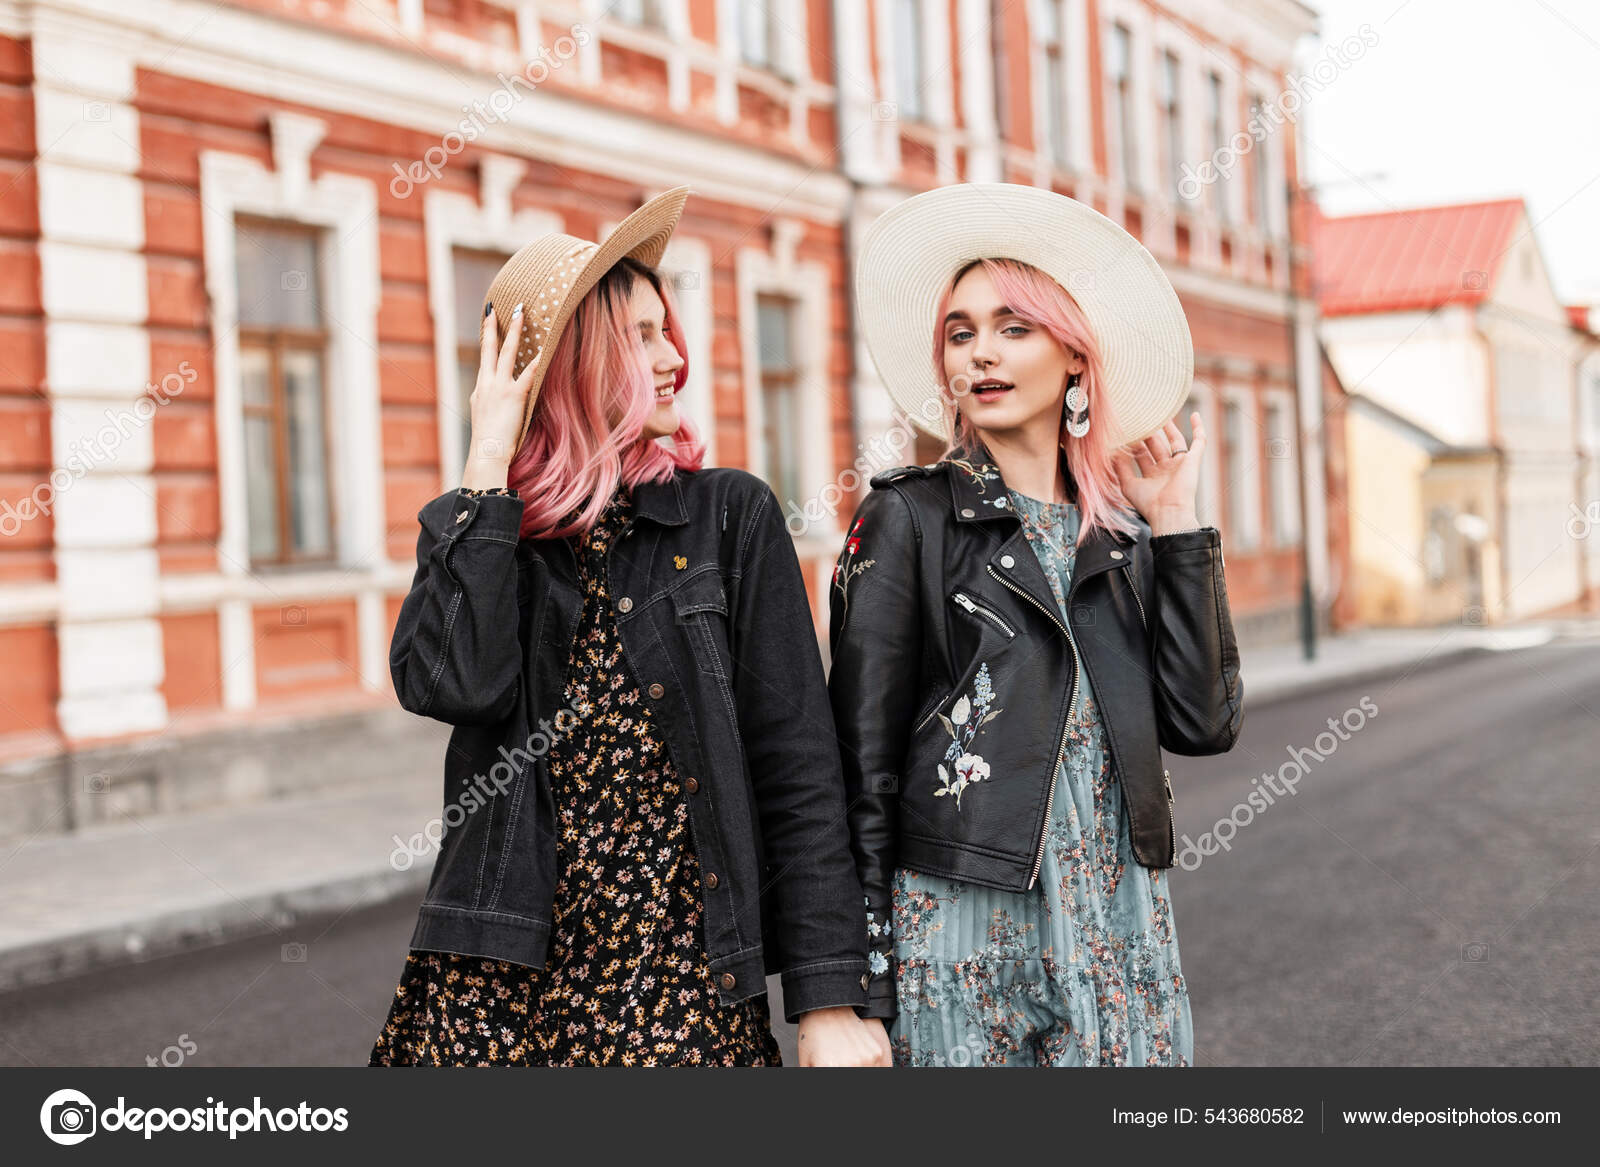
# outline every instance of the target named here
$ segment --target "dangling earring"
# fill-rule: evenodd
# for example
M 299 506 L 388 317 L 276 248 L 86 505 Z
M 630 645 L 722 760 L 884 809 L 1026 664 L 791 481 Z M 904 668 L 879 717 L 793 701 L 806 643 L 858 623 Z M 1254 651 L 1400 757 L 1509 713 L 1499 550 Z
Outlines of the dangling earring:
M 1090 421 L 1087 409 L 1088 401 L 1086 393 L 1080 384 L 1081 374 L 1074 373 L 1071 377 L 1065 397 L 1063 411 L 1068 433 L 1075 438 L 1082 438 L 1090 431 Z M 1069 411 L 1075 416 L 1067 416 Z

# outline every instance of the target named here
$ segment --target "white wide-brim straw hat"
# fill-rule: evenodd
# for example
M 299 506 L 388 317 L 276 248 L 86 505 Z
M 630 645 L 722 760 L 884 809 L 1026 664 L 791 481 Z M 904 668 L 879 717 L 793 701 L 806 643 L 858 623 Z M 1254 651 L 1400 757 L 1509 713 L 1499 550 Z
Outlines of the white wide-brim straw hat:
M 682 212 L 691 188 L 681 185 L 650 199 L 629 215 L 599 244 L 558 232 L 536 238 L 510 257 L 492 280 L 484 301 L 494 306 L 498 345 L 504 342 L 516 303 L 524 304 L 522 336 L 513 364 L 513 376 L 520 376 L 530 362 L 536 364 L 518 438 L 518 446 L 525 439 L 544 377 L 561 335 L 585 295 L 619 262 L 628 257 L 652 269 L 658 265 Z
M 1082 307 L 1098 343 L 1104 377 L 1099 385 L 1119 423 L 1109 438 L 1113 448 L 1147 437 L 1172 419 L 1187 397 L 1193 378 L 1193 344 L 1185 315 L 1172 285 L 1151 253 L 1120 225 L 1082 202 L 1044 189 L 1016 184 L 987 183 L 946 185 L 909 198 L 882 214 L 864 234 L 855 280 L 859 316 L 869 353 L 893 400 L 912 422 L 942 440 L 950 440 L 939 396 L 941 380 L 932 360 L 939 297 L 955 273 L 975 259 L 1008 258 L 1031 264 L 1055 279 Z M 1087 407 L 1091 424 L 1095 419 L 1095 401 Z

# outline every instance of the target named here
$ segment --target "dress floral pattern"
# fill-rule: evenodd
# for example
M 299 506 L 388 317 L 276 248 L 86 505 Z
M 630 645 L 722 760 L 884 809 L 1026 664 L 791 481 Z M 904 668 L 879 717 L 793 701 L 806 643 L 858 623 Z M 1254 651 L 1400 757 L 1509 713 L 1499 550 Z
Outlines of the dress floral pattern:
M 889 1035 L 896 1065 L 1192 1065 L 1192 1022 L 1165 870 L 1146 869 L 1133 858 L 1121 793 L 1090 681 L 1081 665 L 1038 878 L 1031 890 L 1014 894 L 898 867 L 893 882 L 893 929 L 898 1013 Z M 1010 490 L 1010 500 L 1065 619 L 1080 516 L 1073 503 L 1048 504 Z
M 626 666 L 606 584 L 606 553 L 632 511 L 629 491 L 621 487 L 587 537 L 577 541 L 584 605 L 564 696 L 579 718 L 556 738 L 547 760 L 557 811 L 557 879 L 548 965 L 542 970 L 477 956 L 416 950 L 408 954 L 401 981 L 369 1058 L 370 1066 L 417 1065 L 781 1065 L 766 998 L 760 995 L 731 1006 L 721 1005 L 703 945 L 701 884 L 685 795 L 648 702 Z

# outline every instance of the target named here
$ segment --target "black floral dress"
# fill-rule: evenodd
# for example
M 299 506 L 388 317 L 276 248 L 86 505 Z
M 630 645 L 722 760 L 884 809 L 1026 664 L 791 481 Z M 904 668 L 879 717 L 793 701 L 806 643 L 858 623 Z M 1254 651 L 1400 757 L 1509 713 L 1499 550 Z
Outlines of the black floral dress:
M 591 533 L 576 543 L 584 606 L 564 695 L 580 719 L 554 743 L 547 761 L 557 812 L 557 879 L 548 965 L 542 970 L 482 957 L 418 950 L 409 953 L 398 989 L 369 1058 L 369 1066 L 438 1065 L 781 1065 L 765 995 L 724 1007 L 713 983 L 701 933 L 701 885 L 686 799 L 647 700 L 626 666 L 607 588 L 605 555 L 631 512 L 631 497 L 625 486 L 611 499 Z

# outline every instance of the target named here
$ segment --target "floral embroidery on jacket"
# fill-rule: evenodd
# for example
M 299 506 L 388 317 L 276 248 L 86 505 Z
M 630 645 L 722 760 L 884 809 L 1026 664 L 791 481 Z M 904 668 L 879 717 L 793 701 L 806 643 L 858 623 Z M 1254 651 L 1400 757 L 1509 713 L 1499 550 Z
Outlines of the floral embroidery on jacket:
M 833 586 L 840 592 L 842 599 L 842 613 L 848 613 L 848 589 L 850 580 L 872 566 L 876 561 L 870 558 L 859 563 L 853 562 L 860 549 L 860 531 L 865 518 L 857 517 L 848 535 L 844 549 L 836 565 L 833 577 Z
M 959 468 L 969 475 L 977 486 L 980 493 L 986 493 L 988 483 L 1000 481 L 1001 477 L 999 470 L 993 463 L 986 462 L 975 466 L 968 459 L 953 458 L 948 460 L 951 465 Z M 998 503 L 994 505 L 1006 505 Z
M 954 795 L 958 812 L 961 808 L 961 795 L 967 787 L 990 777 L 990 765 L 972 747 L 982 727 L 1003 712 L 998 708 L 990 709 L 995 697 L 986 661 L 980 667 L 974 682 L 973 700 L 964 694 L 956 700 L 948 716 L 941 713 L 938 719 L 953 739 L 945 754 L 945 760 L 953 764 L 954 776 L 942 761 L 937 767 L 941 785 L 934 796 Z

